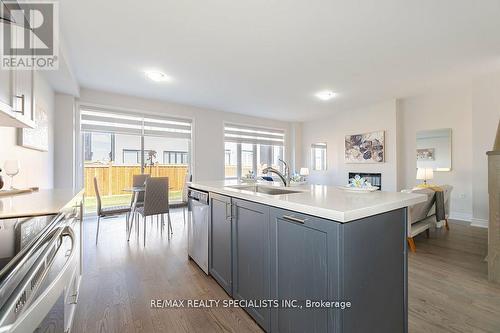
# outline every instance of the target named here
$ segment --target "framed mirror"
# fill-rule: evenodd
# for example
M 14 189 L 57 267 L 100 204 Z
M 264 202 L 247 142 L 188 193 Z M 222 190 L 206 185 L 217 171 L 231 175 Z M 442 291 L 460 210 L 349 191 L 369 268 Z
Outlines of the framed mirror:
M 452 146 L 452 132 L 451 128 L 444 128 L 446 129 L 422 130 L 417 132 L 416 137 L 416 152 L 417 168 L 431 168 L 435 171 L 450 171 L 452 167 L 452 158 L 451 154 Z
M 327 168 L 327 144 L 325 143 L 315 143 L 311 145 L 311 166 L 312 170 L 326 170 Z

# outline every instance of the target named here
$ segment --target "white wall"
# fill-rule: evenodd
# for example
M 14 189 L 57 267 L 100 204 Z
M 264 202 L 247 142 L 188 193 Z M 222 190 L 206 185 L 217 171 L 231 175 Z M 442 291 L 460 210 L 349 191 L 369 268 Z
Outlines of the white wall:
M 224 150 L 223 127 L 224 122 L 229 122 L 284 129 L 287 137 L 286 158 L 290 161 L 291 147 L 289 140 L 291 123 L 254 117 L 238 114 L 218 111 L 156 100 L 135 97 L 86 89 L 82 89 L 79 102 L 117 107 L 122 109 L 182 117 L 193 119 L 193 153 L 194 157 L 193 174 L 195 180 L 219 180 L 224 178 Z
M 332 185 L 339 185 L 348 184 L 348 172 L 367 172 L 382 173 L 382 186 L 384 190 L 391 191 L 397 190 L 397 147 L 396 136 L 397 132 L 396 117 L 396 101 L 393 100 L 368 107 L 344 112 L 339 112 L 333 116 L 326 118 L 303 123 L 302 128 L 302 157 L 303 165 L 310 168 L 309 182 Z M 358 134 L 385 129 L 385 163 L 349 164 L 344 162 L 344 141 L 346 135 Z M 327 171 L 314 171 L 311 167 L 311 143 L 327 142 Z
M 75 144 L 75 115 L 74 108 L 75 100 L 73 96 L 62 94 L 55 94 L 55 117 L 54 124 L 55 128 L 54 159 L 54 174 L 55 172 L 54 185 L 57 188 L 74 188 L 73 178 L 74 180 L 75 162 L 74 150 Z
M 290 127 L 290 147 L 291 145 L 290 167 L 292 171 L 299 172 L 301 167 L 304 167 L 303 162 L 302 145 L 303 141 L 302 134 L 302 123 L 298 122 L 293 122 Z
M 416 183 L 416 131 L 448 128 L 452 128 L 452 170 L 448 172 L 434 172 L 433 184 L 449 184 L 454 187 L 451 198 L 451 211 L 454 218 L 468 219 L 472 218 L 472 138 L 471 115 L 471 96 L 466 87 L 462 87 L 400 100 L 398 104 L 398 122 L 401 140 L 399 153 L 401 161 L 400 176 L 400 188 L 412 188 Z
M 473 218 L 472 222 L 478 224 L 484 224 L 488 218 L 489 214 L 488 205 L 488 175 L 487 158 L 485 152 L 492 150 L 496 134 L 497 127 L 500 120 L 500 73 L 494 73 L 489 76 L 475 81 L 472 86 L 472 156 L 471 160 L 473 161 L 472 168 L 473 177 L 472 182 L 473 204 Z
M 19 188 L 35 186 L 42 188 L 52 188 L 54 184 L 53 160 L 54 156 L 54 92 L 47 82 L 39 73 L 35 73 L 35 97 L 36 103 L 41 104 L 47 110 L 49 129 L 49 148 L 48 153 L 22 147 L 17 145 L 17 129 L 13 128 L 0 127 L 0 168 L 3 168 L 4 161 L 10 159 L 16 159 L 20 161 L 20 173 L 14 177 L 14 186 Z M 5 187 L 10 186 L 9 178 L 2 172 L 5 183 Z
M 488 198 L 487 161 L 486 152 L 492 149 L 498 124 L 500 120 L 500 71 L 489 75 L 476 78 L 467 83 L 444 90 L 401 100 L 401 121 L 399 122 L 404 140 L 402 144 L 403 149 L 400 155 L 403 167 L 402 179 L 406 187 L 414 183 L 413 176 L 415 159 L 413 149 L 415 131 L 420 129 L 443 128 L 448 127 L 452 128 L 452 172 L 436 172 L 434 183 L 442 184 L 447 183 L 453 185 L 451 213 L 452 217 L 470 220 L 476 225 L 486 226 L 488 217 Z
M 491 150 L 500 118 L 500 73 L 491 73 L 487 76 L 478 77 L 469 81 L 416 96 L 405 98 L 360 109 L 341 112 L 329 117 L 302 123 L 303 163 L 310 166 L 310 144 L 317 142 L 328 142 L 328 171 L 311 171 L 310 182 L 336 185 L 346 183 L 348 170 L 363 172 L 382 172 L 383 176 L 382 182 L 385 190 L 399 190 L 416 186 L 416 132 L 422 130 L 452 128 L 452 170 L 448 172 L 434 172 L 434 184 L 449 184 L 454 187 L 451 200 L 451 217 L 471 221 L 477 225 L 486 226 L 488 217 L 487 164 L 486 151 Z M 344 164 L 344 135 L 349 134 L 361 133 L 376 130 L 386 130 L 386 164 Z

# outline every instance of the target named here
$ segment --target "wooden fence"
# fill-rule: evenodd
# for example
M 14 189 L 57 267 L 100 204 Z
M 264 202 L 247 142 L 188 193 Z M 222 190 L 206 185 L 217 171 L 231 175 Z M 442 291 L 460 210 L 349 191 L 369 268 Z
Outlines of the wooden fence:
M 113 195 L 127 194 L 124 189 L 132 187 L 133 174 L 140 174 L 141 170 L 140 166 L 130 165 L 104 165 L 86 164 L 84 168 L 84 174 L 85 190 L 86 196 L 93 197 L 95 196 L 94 186 L 93 181 L 94 177 L 97 177 L 100 192 L 102 196 Z M 145 167 L 144 172 L 150 174 L 154 177 L 169 177 L 169 183 L 170 191 L 182 191 L 186 174 L 188 170 L 187 165 L 168 165 L 162 164 L 149 167 Z

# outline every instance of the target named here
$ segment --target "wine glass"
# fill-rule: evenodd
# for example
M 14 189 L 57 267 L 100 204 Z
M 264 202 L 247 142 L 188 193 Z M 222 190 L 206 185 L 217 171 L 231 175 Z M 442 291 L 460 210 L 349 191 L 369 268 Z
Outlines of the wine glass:
M 13 184 L 13 177 L 19 173 L 19 161 L 15 160 L 6 160 L 4 164 L 4 170 L 7 175 L 11 177 L 11 184 L 10 189 L 12 190 L 14 189 Z

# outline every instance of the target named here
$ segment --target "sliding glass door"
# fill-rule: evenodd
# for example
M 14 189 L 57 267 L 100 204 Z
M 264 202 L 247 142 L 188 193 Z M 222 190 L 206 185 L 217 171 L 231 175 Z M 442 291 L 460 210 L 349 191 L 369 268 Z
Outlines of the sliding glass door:
M 132 183 L 132 174 L 141 173 L 141 162 L 139 155 L 141 148 L 141 136 L 111 132 L 83 131 L 84 179 L 86 198 L 86 208 L 91 211 L 95 211 L 96 203 L 94 184 L 94 177 L 97 179 L 99 190 L 104 206 L 119 206 L 129 204 L 131 199 L 131 194 L 123 191 L 124 187 Z
M 166 139 L 162 137 L 152 136 L 144 136 L 144 173 L 150 174 L 155 177 L 169 177 L 169 201 L 173 202 L 182 200 L 182 191 L 186 175 L 189 171 L 191 151 L 190 146 L 190 139 L 180 138 L 170 138 Z
M 148 173 L 155 177 L 169 177 L 169 199 L 170 203 L 182 200 L 182 191 L 186 175 L 190 173 L 191 149 L 191 122 L 187 120 L 121 112 L 92 107 L 82 107 L 81 112 L 83 140 L 84 170 L 83 170 L 85 189 L 87 195 L 86 206 L 87 211 L 95 210 L 94 176 L 97 180 L 100 194 L 105 206 L 130 205 L 131 195 L 124 190 L 131 187 L 134 174 Z

